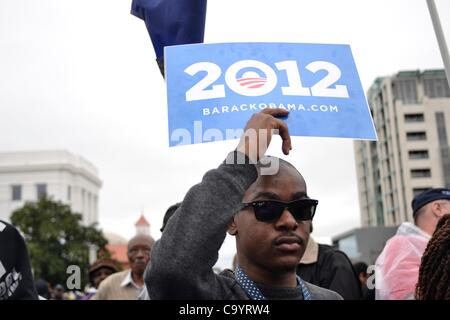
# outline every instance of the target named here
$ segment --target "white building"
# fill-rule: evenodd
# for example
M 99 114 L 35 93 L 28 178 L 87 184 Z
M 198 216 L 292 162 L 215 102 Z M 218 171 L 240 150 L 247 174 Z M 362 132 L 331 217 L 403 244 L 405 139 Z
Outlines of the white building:
M 47 194 L 55 200 L 70 205 L 73 212 L 81 213 L 83 217 L 83 223 L 87 225 L 98 221 L 98 196 L 102 183 L 98 176 L 98 171 L 91 163 L 79 156 L 74 155 L 66 151 L 27 151 L 23 152 L 0 152 L 0 219 L 8 221 L 12 212 L 23 205 L 28 201 L 36 201 L 40 195 Z
M 427 70 L 423 71 L 403 71 L 393 76 L 377 79 L 369 90 L 367 96 L 379 139 L 378 141 L 355 141 L 355 150 L 362 226 L 395 226 L 404 221 L 412 221 L 411 202 L 414 195 L 432 187 L 450 187 L 450 90 L 443 70 Z

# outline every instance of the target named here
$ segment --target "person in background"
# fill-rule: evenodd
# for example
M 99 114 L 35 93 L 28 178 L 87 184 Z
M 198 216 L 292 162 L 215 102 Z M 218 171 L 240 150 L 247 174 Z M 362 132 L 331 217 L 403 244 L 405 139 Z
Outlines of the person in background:
M 131 269 L 115 273 L 111 275 L 102 282 L 101 282 L 97 293 L 91 298 L 94 300 L 137 300 L 144 287 L 144 272 L 150 260 L 150 254 L 155 241 L 149 236 L 140 234 L 133 237 L 128 243 L 128 261 L 129 259 Z
M 164 216 L 163 220 L 163 224 L 160 230 L 162 232 L 163 232 L 168 222 L 168 221 L 175 212 L 181 205 L 181 202 L 178 202 L 168 208 Z
M 440 220 L 435 231 L 426 248 L 422 258 L 419 273 L 419 277 L 415 293 L 415 298 L 418 300 L 450 300 L 450 215 L 445 215 Z
M 163 232 L 169 220 L 175 212 L 180 206 L 182 202 L 179 202 L 172 205 L 167 209 L 163 218 L 163 223 L 161 228 L 160 229 L 161 232 Z M 148 294 L 148 291 L 144 284 L 145 289 L 141 291 L 141 292 L 138 297 L 138 300 L 150 300 L 150 298 Z M 148 267 L 144 273 L 144 279 L 145 277 L 145 273 L 148 269 Z
M 370 275 L 367 273 L 368 265 L 364 262 L 360 261 L 353 264 L 353 266 L 355 270 L 361 285 L 362 297 L 363 300 L 375 300 L 375 288 L 369 288 L 368 284 L 368 280 Z
M 16 228 L 12 225 L 4 221 L 0 220 L 0 300 L 38 300 L 38 294 L 36 290 L 32 273 L 27 247 L 24 239 Z
M 328 245 L 318 243 L 310 236 L 305 252 L 297 267 L 297 274 L 306 281 L 321 287 L 329 289 L 338 293 L 342 296 L 344 300 L 360 300 L 362 296 L 359 282 L 350 260 L 345 253 L 334 248 Z M 310 233 L 313 229 L 311 223 Z
M 36 281 L 35 286 L 40 300 L 49 300 L 51 297 L 48 283 L 43 279 L 38 279 L 40 280 Z
M 65 294 L 65 290 L 62 284 L 56 284 L 53 289 L 52 292 L 52 300 L 66 300 Z
M 89 281 L 92 286 L 89 291 L 86 295 L 82 297 L 82 300 L 89 300 L 94 296 L 98 289 L 101 282 L 114 273 L 118 272 L 118 268 L 115 261 L 111 259 L 107 258 L 103 258 L 95 261 L 89 269 L 88 273 Z
M 395 236 L 388 240 L 382 252 L 376 261 L 375 273 L 376 285 L 376 290 L 375 292 L 377 300 L 398 300 L 413 299 L 418 278 L 420 264 L 423 253 L 430 239 L 436 228 L 438 221 L 445 215 L 450 213 L 450 189 L 444 188 L 429 189 L 415 196 L 412 202 L 414 224 L 409 222 L 405 222 L 400 225 Z

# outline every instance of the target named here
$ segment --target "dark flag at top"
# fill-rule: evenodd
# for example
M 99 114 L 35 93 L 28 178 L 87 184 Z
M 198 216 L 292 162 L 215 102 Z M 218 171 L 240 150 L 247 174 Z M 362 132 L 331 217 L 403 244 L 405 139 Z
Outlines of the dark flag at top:
M 202 43 L 204 38 L 204 34 L 207 0 L 132 0 L 132 4 L 131 13 L 144 21 L 152 42 L 156 55 L 159 68 L 164 77 L 164 46 L 198 43 Z

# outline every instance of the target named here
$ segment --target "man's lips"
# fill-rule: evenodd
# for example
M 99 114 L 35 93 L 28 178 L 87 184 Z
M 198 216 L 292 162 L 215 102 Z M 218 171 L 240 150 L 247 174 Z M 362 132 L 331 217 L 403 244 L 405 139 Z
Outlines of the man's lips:
M 303 239 L 298 236 L 294 235 L 289 235 L 291 236 L 281 236 L 274 239 L 273 244 L 276 247 L 284 251 L 292 251 L 299 250 L 300 248 L 304 243 Z

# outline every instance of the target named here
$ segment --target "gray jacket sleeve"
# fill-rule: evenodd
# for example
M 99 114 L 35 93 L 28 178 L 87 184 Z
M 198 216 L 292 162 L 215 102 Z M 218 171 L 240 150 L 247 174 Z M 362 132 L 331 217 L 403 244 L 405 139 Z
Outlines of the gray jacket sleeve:
M 206 173 L 200 183 L 192 187 L 185 196 L 181 206 L 170 219 L 162 235 L 161 239 L 157 241 L 152 251 L 151 262 L 145 276 L 146 285 L 151 299 L 215 299 L 215 293 L 220 291 L 220 284 L 212 269 L 218 258 L 218 252 L 225 238 L 228 226 L 233 216 L 239 209 L 244 193 L 257 178 L 257 170 L 253 164 L 229 164 L 225 162 L 217 168 Z M 237 156 L 243 159 L 244 155 L 233 151 L 227 158 Z

